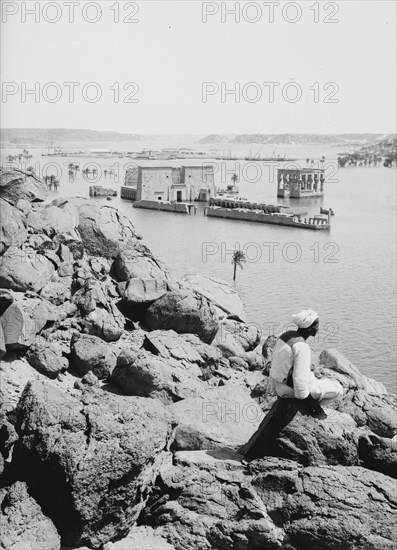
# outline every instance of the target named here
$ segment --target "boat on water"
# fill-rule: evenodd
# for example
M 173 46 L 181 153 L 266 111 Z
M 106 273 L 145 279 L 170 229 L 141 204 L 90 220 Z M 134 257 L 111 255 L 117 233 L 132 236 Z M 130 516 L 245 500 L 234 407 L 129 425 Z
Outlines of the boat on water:
M 250 149 L 250 153 L 248 156 L 244 157 L 244 160 L 248 161 L 261 162 L 292 162 L 298 160 L 295 158 L 288 158 L 286 157 L 286 153 L 284 153 L 284 156 L 280 155 L 275 155 L 275 149 L 273 152 L 271 156 L 260 156 L 260 154 L 261 148 L 256 154 L 252 154 Z
M 218 188 L 215 195 L 214 199 L 233 200 L 246 201 L 247 199 L 243 197 L 239 196 L 239 188 L 237 185 L 233 184 L 227 184 L 226 189 L 222 189 Z
M 204 211 L 204 215 L 210 217 L 214 217 L 247 221 L 251 221 L 278 225 L 291 226 L 303 229 L 320 230 L 330 230 L 330 220 L 321 216 L 316 215 L 311 217 L 303 217 L 302 215 L 294 213 L 274 212 L 265 211 L 265 209 L 231 208 L 227 208 L 220 206 L 207 206 Z

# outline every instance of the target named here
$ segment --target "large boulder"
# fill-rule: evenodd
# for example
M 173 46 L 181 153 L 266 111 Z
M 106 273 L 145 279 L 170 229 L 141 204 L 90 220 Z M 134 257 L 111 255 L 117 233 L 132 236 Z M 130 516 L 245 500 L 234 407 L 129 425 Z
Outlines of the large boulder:
M 46 300 L 57 306 L 61 305 L 65 302 L 71 300 L 71 290 L 69 286 L 63 282 L 61 278 L 59 281 L 50 281 L 41 289 L 40 294 L 41 297 Z
M 162 537 L 155 535 L 154 531 L 151 527 L 145 526 L 134 526 L 129 532 L 126 537 L 115 542 L 110 542 L 105 545 L 104 546 L 103 550 L 175 550 L 174 546 L 170 544 Z
M 37 335 L 44 329 L 47 324 L 52 324 L 59 320 L 62 315 L 62 311 L 49 302 L 38 297 L 33 297 L 29 295 L 24 295 L 20 293 L 14 293 L 13 297 L 15 301 L 8 307 L 0 317 L 0 324 L 3 330 L 4 340 L 7 349 L 22 348 L 28 348 L 34 341 Z
M 177 450 L 201 450 L 214 449 L 220 447 L 236 447 L 241 445 L 251 437 L 258 427 L 263 417 L 262 411 L 258 404 L 251 398 L 248 392 L 237 386 L 228 383 L 227 385 L 208 389 L 198 395 L 173 404 L 170 409 L 178 421 L 173 447 Z
M 191 333 L 195 334 L 204 342 L 211 343 L 218 329 L 218 321 L 216 312 L 210 302 L 204 297 L 189 290 L 178 290 L 168 292 L 152 304 L 148 309 L 145 318 L 148 327 L 152 330 L 160 329 L 167 330 L 171 329 L 179 333 Z
M 107 379 L 115 367 L 117 360 L 116 353 L 101 339 L 95 336 L 83 334 L 76 334 L 72 337 L 71 344 L 71 365 L 79 374 L 84 375 L 91 371 L 100 379 Z
M 25 483 L 18 481 L 9 487 L 0 489 L 0 550 L 26 550 L 30 549 L 51 550 L 60 550 L 60 537 L 54 525 L 50 519 L 44 515 L 40 507 L 37 503 L 29 494 Z
M 11 205 L 6 201 L 0 198 L 0 254 L 1 254 L 10 247 L 18 249 L 27 239 L 27 230 L 24 223 L 24 216 L 18 209 Z
M 20 199 L 25 199 L 30 202 L 44 201 L 48 196 L 49 192 L 44 182 L 38 179 L 31 174 L 27 174 L 18 170 L 0 168 L 0 196 L 15 206 Z
M 220 279 L 199 274 L 185 275 L 179 282 L 185 288 L 193 290 L 208 299 L 216 309 L 220 319 L 231 316 L 242 322 L 246 322 L 246 316 L 242 299 L 231 285 Z
M 397 399 L 395 395 L 377 395 L 369 394 L 363 390 L 355 390 L 347 393 L 341 401 L 336 404 L 337 410 L 350 415 L 357 422 L 358 426 L 366 426 L 374 433 L 382 437 L 393 438 L 397 433 Z
M 162 465 L 157 485 L 141 518 L 141 524 L 147 524 L 153 527 L 155 535 L 163 537 L 178 550 L 194 549 L 199 550 L 208 550 L 212 548 L 219 550 L 229 550 L 233 549 L 246 550 L 274 549 L 281 548 L 285 533 L 270 518 L 263 503 L 250 485 L 250 479 L 235 452 L 225 449 L 218 449 L 210 451 L 176 452 L 172 460 Z
M 0 287 L 20 291 L 33 290 L 38 293 L 50 280 L 55 270 L 54 264 L 45 256 L 30 249 L 16 248 L 9 248 L 1 258 L 0 265 Z
M 115 258 L 118 254 L 127 244 L 131 240 L 140 239 L 141 237 L 135 230 L 129 219 L 114 208 L 106 205 L 103 205 L 83 199 L 73 201 L 77 207 L 79 215 L 79 224 L 78 228 L 86 251 L 90 254 L 96 256 L 103 256 L 107 258 Z
M 251 484 L 265 506 L 269 515 L 286 533 L 285 539 L 294 548 L 301 550 L 340 550 L 393 550 L 397 542 L 394 517 L 396 504 L 395 480 L 377 472 L 372 472 L 356 466 L 347 467 L 339 466 L 303 467 L 292 461 L 282 461 L 278 459 L 257 460 L 248 467 L 253 476 Z
M 145 504 L 163 459 L 169 454 L 164 452 L 170 441 L 173 427 L 172 418 L 165 408 L 156 400 L 118 396 L 93 387 L 86 390 L 81 396 L 81 400 L 68 396 L 54 388 L 50 382 L 34 382 L 27 385 L 18 404 L 16 429 L 20 436 L 13 453 L 13 461 L 29 485 L 32 496 L 38 501 L 44 511 L 54 522 L 66 546 L 85 544 L 95 549 L 125 533 L 134 523 Z
M 79 217 L 78 212 L 75 206 L 69 202 L 66 201 L 58 206 L 51 204 L 37 209 L 31 212 L 27 217 L 27 226 L 35 233 L 43 233 L 52 238 L 58 233 L 73 232 L 76 230 L 79 224 Z
M 131 240 L 128 245 L 121 248 L 116 257 L 114 263 L 114 267 L 115 273 L 119 281 L 126 281 L 131 278 L 163 280 L 171 282 L 171 278 L 168 272 L 159 259 L 155 257 L 148 247 L 145 246 L 142 242 Z
M 72 300 L 79 310 L 79 320 L 86 333 L 99 337 L 108 342 L 116 341 L 120 338 L 123 332 L 125 323 L 125 318 L 110 297 L 107 288 L 104 284 L 92 277 L 88 277 L 85 281 L 82 287 L 73 296 Z
M 31 366 L 35 368 L 35 369 L 49 378 L 56 379 L 60 373 L 65 371 L 68 369 L 69 365 L 67 358 L 63 356 L 60 347 L 54 343 L 50 342 L 39 336 L 37 336 L 33 344 L 29 349 L 26 355 L 26 357 Z
M 192 396 L 200 394 L 207 388 L 207 384 L 203 381 L 203 375 L 198 362 L 193 362 L 164 359 L 145 350 L 138 350 L 131 348 L 125 348 L 118 357 L 117 364 L 112 373 L 112 380 L 125 394 L 156 398 L 167 404 Z
M 259 428 L 245 446 L 239 450 L 244 453 L 246 460 L 251 460 L 265 456 L 275 456 L 294 460 L 306 466 L 310 465 L 333 464 L 356 465 L 359 461 L 355 433 L 357 426 L 354 420 L 347 414 L 340 413 L 332 409 L 327 410 L 326 416 L 319 407 L 320 417 L 315 410 L 311 410 L 311 404 L 306 400 L 288 399 L 284 398 L 276 401 L 264 419 Z
M 384 385 L 380 382 L 371 378 L 364 376 L 357 367 L 348 360 L 342 353 L 335 349 L 331 348 L 322 351 L 319 358 L 319 368 L 317 370 L 320 376 L 338 380 L 346 390 L 355 389 L 362 389 L 369 393 L 384 394 L 388 393 Z
M 121 303 L 118 306 L 125 316 L 133 320 L 138 320 L 143 319 L 148 307 L 155 301 L 168 292 L 171 288 L 165 279 L 159 279 L 149 278 L 145 279 L 141 278 L 130 278 L 126 284 Z
M 358 467 L 331 466 L 305 467 L 293 461 L 275 458 L 268 458 L 251 463 L 247 470 L 241 465 L 239 456 L 223 448 L 210 451 L 179 452 L 174 454 L 173 462 L 163 463 L 157 485 L 141 518 L 141 524 L 151 525 L 156 536 L 162 536 L 178 550 L 194 549 L 241 550 L 282 549 L 311 550 L 392 550 L 397 542 L 394 521 L 396 503 L 395 482 L 387 476 Z

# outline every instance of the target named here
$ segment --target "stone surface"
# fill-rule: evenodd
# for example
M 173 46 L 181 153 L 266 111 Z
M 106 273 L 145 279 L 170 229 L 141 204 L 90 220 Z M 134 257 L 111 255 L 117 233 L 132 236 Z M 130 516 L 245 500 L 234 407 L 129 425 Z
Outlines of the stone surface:
M 397 478 L 397 442 L 387 438 L 382 438 L 371 433 L 365 433 L 359 438 L 358 451 L 361 465 L 369 469 L 377 471 L 394 478 Z
M 118 357 L 116 366 L 112 373 L 112 380 L 124 394 L 156 398 L 167 404 L 192 396 L 200 394 L 207 388 L 207 384 L 202 380 L 202 372 L 198 364 L 180 361 L 170 361 L 145 350 L 127 349 L 122 351 Z
M 9 248 L 17 249 L 27 240 L 27 230 L 24 223 L 24 216 L 18 209 L 11 205 L 0 197 L 0 255 Z
M 41 508 L 29 494 L 25 483 L 18 481 L 9 487 L 0 489 L 0 550 L 60 550 L 60 538 L 51 520 L 43 514 Z
M 106 205 L 102 205 L 82 199 L 78 200 L 73 201 L 77 207 L 79 215 L 79 231 L 86 251 L 95 256 L 102 256 L 106 258 L 115 258 L 121 249 L 122 250 L 130 240 L 139 239 L 140 235 L 136 232 L 134 227 L 128 219 L 116 209 Z
M 319 361 L 320 363 L 318 373 L 322 376 L 328 377 L 339 381 L 345 389 L 362 389 L 369 393 L 384 394 L 388 393 L 385 387 L 382 383 L 363 375 L 358 368 L 349 361 L 342 353 L 335 349 L 326 349 L 320 354 Z
M 165 279 L 143 278 L 130 278 L 127 282 L 123 296 L 123 300 L 122 300 L 124 309 L 128 312 L 128 317 L 134 317 L 134 312 L 136 308 L 142 305 L 149 305 L 170 290 L 170 288 Z
M 247 441 L 257 429 L 263 417 L 262 411 L 258 404 L 251 398 L 248 392 L 239 387 L 229 384 L 224 386 L 208 389 L 197 396 L 188 398 L 173 404 L 170 409 L 178 421 L 173 448 L 177 450 L 201 450 L 214 449 L 218 447 L 229 447 L 234 448 L 241 445 Z
M 126 537 L 113 543 L 107 543 L 102 550 L 175 550 L 174 546 L 170 544 L 162 537 L 155 535 L 153 528 L 146 526 L 138 526 L 131 529 Z
M 75 230 L 79 224 L 79 218 L 77 210 L 75 206 L 69 202 L 66 201 L 58 206 L 51 204 L 32 211 L 27 217 L 27 225 L 34 233 L 43 233 L 52 238 L 57 234 Z
M 218 329 L 218 322 L 216 313 L 213 307 L 207 299 L 189 290 L 180 290 L 176 291 L 171 291 L 165 294 L 151 305 L 147 311 L 145 319 L 148 326 L 151 330 L 161 329 L 166 330 L 171 329 L 179 333 L 192 333 L 197 335 L 204 342 L 211 343 Z
M 144 279 L 154 279 L 158 281 L 167 281 L 171 284 L 171 278 L 168 272 L 159 259 L 155 257 L 148 247 L 138 241 L 130 241 L 127 246 L 122 247 L 114 260 L 114 267 L 116 275 L 119 281 L 126 281 L 132 278 Z
M 290 399 L 283 398 L 276 401 L 262 423 L 258 430 L 251 439 L 241 450 L 247 460 L 251 460 L 265 456 L 276 456 L 297 461 L 306 466 L 310 465 L 333 464 L 357 465 L 359 460 L 355 435 L 356 423 L 348 414 L 340 413 L 332 409 L 326 409 L 327 416 L 321 419 L 322 410 L 314 401 Z M 317 406 L 316 410 L 311 408 L 311 403 Z
M 68 369 L 69 365 L 67 358 L 62 355 L 60 347 L 55 344 L 48 341 L 41 337 L 37 336 L 33 344 L 29 349 L 26 355 L 26 358 L 32 367 L 49 378 L 56 378 L 62 372 Z
M 46 257 L 32 250 L 25 250 L 22 248 L 9 248 L 1 258 L 0 267 L 0 287 L 17 291 L 24 291 L 33 290 L 38 292 L 50 281 L 55 269 L 53 263 Z
M 69 287 L 62 282 L 50 281 L 41 289 L 40 294 L 41 297 L 55 305 L 62 305 L 66 301 L 71 300 L 71 291 Z
M 243 301 L 233 287 L 223 280 L 199 274 L 185 275 L 179 282 L 184 287 L 195 291 L 209 300 L 216 309 L 220 319 L 231 316 L 243 322 L 246 322 L 246 315 L 244 309 Z
M 33 343 L 38 333 L 45 327 L 47 323 L 52 323 L 56 321 L 60 318 L 61 312 L 49 302 L 38 298 L 29 297 L 20 293 L 13 293 L 15 300 L 0 317 L 0 325 L 2 326 L 5 344 L 7 349 L 22 348 L 27 348 Z
M 231 357 L 233 356 L 245 359 L 246 355 L 246 352 L 253 351 L 258 345 L 260 341 L 260 334 L 258 329 L 256 326 L 238 322 L 234 320 L 226 319 L 219 325 L 219 329 L 213 342 L 213 345 L 219 348 L 225 357 Z
M 72 337 L 71 344 L 71 367 L 83 375 L 91 371 L 100 379 L 107 379 L 115 367 L 117 360 L 116 353 L 110 348 L 108 344 L 96 336 L 81 334 L 76 334 Z
M 0 167 L 0 195 L 9 202 L 14 205 L 18 202 L 19 199 L 25 199 L 29 202 L 44 201 L 48 196 L 49 192 L 44 182 L 19 170 L 7 170 Z
M 50 382 L 34 382 L 27 385 L 18 404 L 16 428 L 20 438 L 14 449 L 14 464 L 19 467 L 29 485 L 31 493 L 54 522 L 65 545 L 86 545 L 96 548 L 124 533 L 133 525 L 145 503 L 161 463 L 168 454 L 164 451 L 169 443 L 173 426 L 171 416 L 158 401 L 139 398 L 126 398 L 105 392 L 97 388 L 89 388 L 78 399 L 65 395 L 54 388 Z
M 382 437 L 392 438 L 397 432 L 397 400 L 396 396 L 382 395 L 372 395 L 363 390 L 349 391 L 341 401 L 335 405 L 338 411 L 349 414 L 356 421 L 359 426 L 367 426 L 376 434 Z

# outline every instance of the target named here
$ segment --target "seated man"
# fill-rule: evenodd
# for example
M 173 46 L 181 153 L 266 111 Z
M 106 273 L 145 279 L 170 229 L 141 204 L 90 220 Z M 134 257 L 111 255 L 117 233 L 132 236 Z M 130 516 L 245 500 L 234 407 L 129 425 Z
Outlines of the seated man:
M 280 397 L 286 397 L 300 399 L 306 399 L 309 395 L 323 405 L 340 398 L 343 394 L 343 389 L 339 382 L 327 379 L 317 379 L 311 370 L 311 350 L 306 341 L 310 336 L 315 336 L 319 329 L 319 321 L 317 313 L 309 309 L 292 316 L 294 322 L 298 327 L 296 331 L 292 330 L 285 332 L 279 336 L 274 347 L 272 363 L 269 375 L 273 391 Z

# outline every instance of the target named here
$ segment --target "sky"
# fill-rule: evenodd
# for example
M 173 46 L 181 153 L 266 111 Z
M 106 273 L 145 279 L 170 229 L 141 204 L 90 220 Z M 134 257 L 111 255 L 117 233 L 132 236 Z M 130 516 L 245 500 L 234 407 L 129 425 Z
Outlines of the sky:
M 77 2 L 59 1 L 21 2 L 2 0 L 1 77 L 1 127 L 6 128 L 84 128 L 134 133 L 177 134 L 296 133 L 396 133 L 396 2 L 377 0 L 326 2 L 204 2 L 191 0 L 130 2 L 120 1 Z

